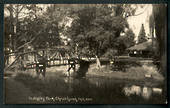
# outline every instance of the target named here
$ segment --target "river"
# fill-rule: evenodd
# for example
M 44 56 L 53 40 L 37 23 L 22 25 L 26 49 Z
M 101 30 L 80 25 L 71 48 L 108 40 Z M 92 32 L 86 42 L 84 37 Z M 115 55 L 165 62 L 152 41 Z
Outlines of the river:
M 153 84 L 140 82 L 128 81 L 116 80 L 111 78 L 97 77 L 89 77 L 78 79 L 71 77 L 64 77 L 59 79 L 63 79 L 66 84 L 64 85 L 67 86 L 67 89 L 63 90 L 63 94 L 67 92 L 68 96 L 67 98 L 71 100 L 71 99 L 76 98 L 76 102 L 75 100 L 73 101 L 65 102 L 63 103 L 68 103 L 87 104 L 85 103 L 92 104 L 165 104 L 166 102 L 166 92 L 165 85 L 161 84 Z M 83 101 L 80 99 L 84 99 Z M 61 95 L 60 95 L 61 97 L 63 96 Z

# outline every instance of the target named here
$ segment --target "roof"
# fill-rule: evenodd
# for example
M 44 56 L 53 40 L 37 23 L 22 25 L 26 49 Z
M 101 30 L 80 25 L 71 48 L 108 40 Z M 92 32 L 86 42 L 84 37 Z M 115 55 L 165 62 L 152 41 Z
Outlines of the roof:
M 147 41 L 142 43 L 141 43 L 131 47 L 126 50 L 151 50 L 152 44 L 152 42 L 151 41 Z

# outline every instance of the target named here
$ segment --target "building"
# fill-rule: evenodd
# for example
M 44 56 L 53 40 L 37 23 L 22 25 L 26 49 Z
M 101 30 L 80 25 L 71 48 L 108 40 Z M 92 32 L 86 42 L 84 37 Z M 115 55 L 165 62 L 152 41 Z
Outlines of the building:
M 128 53 L 130 57 L 139 57 L 148 58 L 152 57 L 153 53 L 153 49 L 152 42 L 151 41 L 147 41 L 142 43 L 141 43 L 131 47 L 127 49 Z

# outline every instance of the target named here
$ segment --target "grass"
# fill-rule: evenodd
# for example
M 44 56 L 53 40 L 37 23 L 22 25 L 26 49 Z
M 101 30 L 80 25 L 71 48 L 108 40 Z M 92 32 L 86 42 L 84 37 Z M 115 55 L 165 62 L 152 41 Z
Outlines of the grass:
M 112 78 L 118 79 L 133 80 L 138 80 L 143 81 L 141 80 L 145 81 L 146 79 L 146 81 L 150 80 L 157 81 L 162 81 L 160 82 L 164 81 L 164 77 L 159 73 L 154 65 L 150 65 L 136 66 L 132 66 L 128 68 L 127 68 L 125 72 L 121 71 L 113 71 L 109 68 L 107 66 L 103 66 L 100 70 L 95 68 L 95 64 L 91 65 L 87 74 L 87 76 L 102 76 Z M 148 74 L 152 76 L 151 78 L 146 78 L 145 75 Z

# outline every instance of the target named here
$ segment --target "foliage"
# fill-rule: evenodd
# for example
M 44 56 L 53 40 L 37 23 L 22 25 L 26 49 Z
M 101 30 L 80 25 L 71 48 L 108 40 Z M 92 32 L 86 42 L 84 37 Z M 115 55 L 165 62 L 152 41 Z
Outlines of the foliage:
M 108 49 L 118 49 L 120 48 L 115 46 L 118 42 L 118 38 L 125 28 L 128 28 L 128 24 L 125 18 L 119 14 L 115 15 L 111 14 L 113 13 L 113 9 L 108 7 L 108 5 L 89 5 L 87 9 L 87 7 L 83 7 L 82 9 L 77 10 L 76 19 L 72 22 L 72 26 L 70 29 L 70 36 L 72 40 L 73 45 L 74 47 L 77 42 L 79 46 L 79 49 L 82 49 L 82 51 L 87 51 L 85 52 L 78 52 L 87 54 L 88 53 L 92 55 L 96 55 L 100 56 L 104 54 L 108 51 Z
M 138 37 L 138 43 L 142 43 L 148 40 L 146 38 L 145 28 L 144 30 L 144 25 L 142 24 Z
M 135 39 L 135 35 L 131 29 L 128 29 L 125 34 L 126 39 L 125 37 L 124 42 L 124 43 L 127 48 L 128 48 L 134 45 L 135 44 L 134 37 Z
M 66 36 L 66 39 L 70 38 L 71 40 L 69 43 L 75 50 L 77 45 L 79 54 L 83 54 L 88 56 L 90 55 L 94 56 L 95 55 L 101 56 L 111 49 L 112 50 L 116 50 L 122 53 L 124 52 L 122 51 L 133 44 L 133 42 L 129 41 L 128 42 L 120 41 L 119 36 L 120 38 L 120 33 L 124 32 L 124 28 L 128 28 L 128 24 L 125 17 L 134 15 L 135 11 L 137 7 L 129 4 L 118 4 L 114 5 L 104 4 L 89 4 L 83 5 L 85 4 L 60 5 L 56 4 L 48 5 L 45 11 L 39 5 L 34 4 L 26 5 L 5 5 L 5 9 L 9 10 L 10 16 L 10 23 L 16 23 L 17 33 L 15 34 L 12 27 L 12 36 L 16 43 L 12 45 L 16 47 L 14 49 L 22 47 L 24 49 L 23 45 L 27 43 L 31 43 L 34 48 L 43 48 L 60 45 L 62 40 L 60 39 L 61 35 Z M 67 22 L 71 19 L 72 23 L 70 29 L 67 25 Z M 132 40 L 128 37 L 134 36 L 130 34 L 127 34 L 126 38 Z M 76 51 L 71 51 L 74 52 Z
M 118 50 L 118 54 L 117 52 L 118 55 L 122 55 L 126 49 L 127 48 L 131 47 L 131 46 L 135 45 L 135 40 L 134 42 L 135 35 L 131 29 L 128 29 L 124 34 L 124 35 L 119 37 L 118 40 L 118 44 L 116 46 Z
M 38 6 L 35 4 L 31 4 L 31 5 L 12 5 L 6 6 L 6 9 L 10 11 L 10 21 L 9 23 L 15 23 L 17 24 L 10 27 L 16 26 L 16 28 L 17 30 L 15 34 L 13 28 L 8 32 L 12 32 L 12 37 L 15 42 L 15 44 L 12 44 L 16 47 L 12 50 L 15 50 L 26 43 L 31 42 L 31 45 L 35 48 L 44 48 L 52 46 L 55 46 L 60 44 L 59 31 L 59 27 L 58 22 L 59 24 L 59 19 L 57 18 L 61 17 L 57 14 L 55 13 L 59 12 L 54 10 L 56 9 L 52 6 L 49 6 L 47 10 L 42 13 L 42 8 Z M 19 7 L 18 8 L 22 6 L 22 10 L 24 10 L 25 11 L 16 12 L 12 12 L 16 9 L 17 9 L 17 6 Z M 24 49 L 24 47 L 21 48 Z M 20 13 L 20 17 L 19 15 Z M 5 22 L 7 23 L 9 22 Z M 5 29 L 7 29 L 6 27 Z

